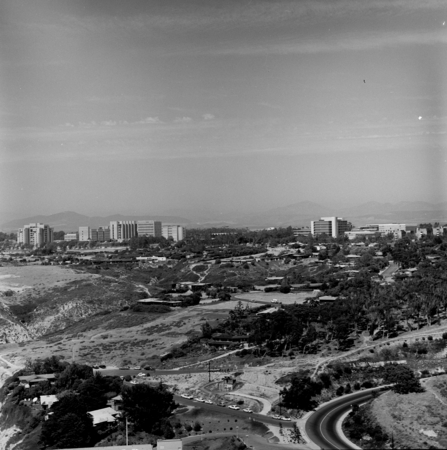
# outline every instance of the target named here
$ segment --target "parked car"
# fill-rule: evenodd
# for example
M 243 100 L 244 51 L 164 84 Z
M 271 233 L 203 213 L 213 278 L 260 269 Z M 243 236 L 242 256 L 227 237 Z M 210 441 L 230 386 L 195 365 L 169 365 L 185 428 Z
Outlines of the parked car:
M 214 403 L 210 400 L 208 399 L 203 401 L 205 402 L 204 403 L 208 404 L 212 404 Z
M 254 413 L 252 412 L 254 411 L 249 408 L 245 408 L 243 411 L 247 413 Z
M 231 405 L 227 407 L 230 409 L 237 410 L 239 410 L 239 407 L 236 405 Z
M 191 395 L 186 394 L 182 394 L 181 397 L 187 399 L 193 399 L 193 396 Z
M 291 421 L 291 418 L 287 417 L 281 416 L 281 420 L 287 421 Z
M 276 414 L 272 416 L 274 417 L 273 418 L 278 420 L 282 419 L 280 418 L 282 417 Z

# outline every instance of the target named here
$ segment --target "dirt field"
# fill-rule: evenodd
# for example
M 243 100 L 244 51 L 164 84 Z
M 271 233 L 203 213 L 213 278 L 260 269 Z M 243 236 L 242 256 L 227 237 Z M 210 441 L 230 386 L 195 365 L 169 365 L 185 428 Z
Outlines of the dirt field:
M 285 294 L 278 292 L 272 292 L 268 293 L 264 292 L 254 291 L 253 292 L 237 294 L 234 298 L 247 301 L 258 302 L 266 302 L 271 303 L 273 299 L 277 299 L 278 303 L 281 303 L 287 305 L 293 304 L 295 303 L 300 304 L 304 303 L 305 299 L 311 297 L 315 297 L 315 294 L 312 292 L 300 292 Z
M 77 273 L 73 270 L 65 267 L 55 266 L 46 266 L 28 265 L 26 266 L 14 266 L 0 267 L 0 292 L 10 290 L 18 292 L 28 289 L 44 289 L 56 286 L 60 286 L 66 283 L 73 281 L 86 280 L 98 277 L 97 275 L 82 273 Z
M 426 393 L 401 395 L 389 391 L 373 402 L 373 413 L 383 428 L 389 435 L 393 433 L 397 449 L 404 445 L 408 448 L 447 448 L 447 375 L 443 375 L 424 380 L 423 384 L 426 388 Z

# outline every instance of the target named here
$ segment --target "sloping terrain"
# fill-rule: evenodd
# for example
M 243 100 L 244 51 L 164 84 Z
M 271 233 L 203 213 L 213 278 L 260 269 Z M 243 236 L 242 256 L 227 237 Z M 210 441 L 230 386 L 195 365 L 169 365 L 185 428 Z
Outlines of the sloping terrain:
M 426 393 L 400 395 L 389 391 L 374 401 L 372 405 L 372 411 L 382 427 L 389 435 L 393 434 L 397 449 L 404 444 L 406 448 L 447 448 L 447 375 L 443 375 L 426 380 Z

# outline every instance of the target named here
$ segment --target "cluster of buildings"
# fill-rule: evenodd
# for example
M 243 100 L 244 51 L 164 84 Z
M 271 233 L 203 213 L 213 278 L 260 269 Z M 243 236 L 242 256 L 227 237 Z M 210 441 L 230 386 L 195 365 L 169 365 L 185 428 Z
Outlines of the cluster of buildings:
M 372 237 L 377 235 L 386 236 L 390 234 L 396 239 L 400 239 L 407 234 L 413 234 L 420 238 L 428 233 L 428 229 L 412 225 L 399 223 L 377 224 L 369 224 L 358 228 L 352 229 L 350 223 L 342 218 L 334 217 L 323 217 L 318 220 L 311 222 L 311 229 L 304 227 L 293 232 L 297 235 L 304 234 L 306 231 L 314 236 L 325 234 L 331 237 L 335 238 L 343 236 L 347 236 L 351 240 L 357 237 Z M 447 230 L 447 227 L 438 226 L 432 228 L 431 234 L 435 236 L 443 236 Z
M 94 241 L 103 242 L 111 240 L 120 242 L 125 241 L 137 236 L 146 236 L 170 238 L 177 242 L 183 240 L 186 234 L 184 226 L 176 224 L 164 224 L 160 221 L 148 220 L 139 220 L 137 221 L 111 221 L 109 226 L 104 227 L 92 228 L 88 226 L 80 226 L 78 232 L 71 232 L 64 235 L 64 241 Z M 32 223 L 18 229 L 17 242 L 34 246 L 39 246 L 53 241 L 54 231 L 49 225 L 40 223 Z
M 17 238 L 17 242 L 27 244 L 34 246 L 39 246 L 46 243 L 53 241 L 53 228 L 51 228 L 47 225 L 40 223 L 31 223 L 21 228 L 18 229 Z
M 177 224 L 164 224 L 160 221 L 148 220 L 138 220 L 136 221 L 111 221 L 109 227 L 101 227 L 94 229 L 87 226 L 79 227 L 78 237 L 73 240 L 86 241 L 105 241 L 112 240 L 120 242 L 125 241 L 138 236 L 145 236 L 171 238 L 176 242 L 184 239 L 186 234 L 184 227 Z M 67 239 L 67 235 L 64 236 L 66 240 L 71 240 L 71 236 Z

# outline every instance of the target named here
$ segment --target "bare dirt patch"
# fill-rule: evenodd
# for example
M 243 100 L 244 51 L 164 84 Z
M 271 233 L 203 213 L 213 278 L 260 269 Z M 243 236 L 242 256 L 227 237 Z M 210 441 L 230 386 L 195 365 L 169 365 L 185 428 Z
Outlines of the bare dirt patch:
M 424 393 L 401 395 L 391 392 L 387 392 L 372 403 L 372 412 L 382 427 L 389 435 L 393 434 L 398 449 L 404 445 L 408 448 L 447 448 L 447 411 L 446 406 L 441 400 L 447 401 L 447 374 L 426 380 L 428 390 Z M 435 397 L 433 390 L 437 393 Z
M 266 302 L 271 303 L 275 298 L 279 304 L 280 303 L 289 305 L 295 303 L 299 304 L 303 304 L 307 298 L 316 296 L 313 292 L 292 292 L 288 294 L 284 294 L 279 292 L 263 292 L 257 291 L 255 292 L 237 294 L 235 298 L 243 301 Z
M 20 292 L 25 289 L 39 289 L 48 288 L 54 286 L 59 286 L 74 281 L 83 281 L 96 278 L 97 275 L 76 272 L 72 269 L 58 266 L 47 266 L 27 265 L 25 266 L 10 266 L 0 267 L 0 291 L 12 290 Z

